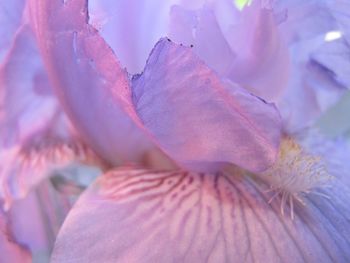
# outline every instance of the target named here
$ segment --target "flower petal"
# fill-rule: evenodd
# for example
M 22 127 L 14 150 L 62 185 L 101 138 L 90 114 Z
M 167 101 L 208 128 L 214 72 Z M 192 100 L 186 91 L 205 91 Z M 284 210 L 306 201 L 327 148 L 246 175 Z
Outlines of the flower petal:
M 347 64 L 344 57 L 340 56 L 334 47 L 335 43 L 330 42 L 326 42 L 327 34 L 334 32 L 339 32 L 339 26 L 332 12 L 327 5 L 327 1 L 322 1 L 312 0 L 308 1 L 296 0 L 287 0 L 283 1 L 277 1 L 274 7 L 275 13 L 286 13 L 285 18 L 280 25 L 280 32 L 288 44 L 291 56 L 291 69 L 289 83 L 285 93 L 278 103 L 278 105 L 285 123 L 286 130 L 293 132 L 303 129 L 313 123 L 323 112 L 336 103 L 345 91 L 344 84 L 346 81 L 346 69 L 339 70 L 339 65 Z M 345 54 L 349 52 L 349 48 L 342 46 L 341 53 Z M 324 57 L 331 58 L 332 62 L 325 60 Z
M 95 162 L 97 158 L 73 131 L 68 120 L 59 107 L 56 99 L 53 95 L 35 40 L 33 33 L 27 24 L 23 24 L 18 30 L 12 41 L 12 46 L 0 68 L 0 192 L 0 197 L 8 209 L 13 199 L 22 198 L 40 181 L 55 169 L 65 167 L 74 162 Z
M 166 153 L 181 164 L 193 168 L 199 164 L 207 163 L 216 164 L 225 162 L 234 163 L 253 171 L 262 171 L 268 167 L 274 162 L 279 145 L 280 135 L 280 119 L 279 114 L 273 105 L 267 103 L 229 82 L 224 82 L 197 57 L 190 48 L 176 45 L 163 38 L 156 46 L 151 54 L 143 74 L 134 78 L 133 83 L 133 99 L 136 110 L 143 123 Z
M 58 106 L 56 101 L 50 92 L 50 87 L 35 41 L 32 31 L 28 25 L 23 25 L 18 30 L 16 35 L 12 37 L 12 46 L 0 68 L 0 135 L 0 148 L 10 147 L 23 141 L 37 131 L 42 129 L 54 116 Z
M 190 11 L 178 6 L 172 7 L 170 30 L 169 36 L 177 43 L 194 44 L 194 51 L 213 69 L 219 73 L 222 77 L 226 77 L 238 83 L 256 95 L 261 97 L 269 101 L 276 101 L 283 91 L 288 80 L 289 66 L 289 56 L 287 47 L 280 37 L 276 21 L 275 21 L 273 12 L 265 7 L 261 1 L 253 1 L 251 5 L 246 6 L 241 12 L 235 7 L 233 1 L 215 1 L 212 3 L 208 3 L 201 8 L 195 11 Z
M 349 1 L 345 0 L 341 0 L 335 1 L 327 0 L 328 6 L 331 11 L 333 16 L 334 16 L 337 21 L 341 31 L 345 36 L 347 40 L 349 44 L 350 42 L 350 5 Z
M 20 26 L 22 21 L 24 8 L 26 2 L 22 0 L 14 0 L 12 1 L 2 1 L 0 7 L 0 24 L 2 25 L 0 29 L 0 64 L 2 64 L 5 57 L 12 45 L 12 41 L 13 37 Z
M 98 180 L 79 200 L 67 218 L 59 234 L 52 258 L 52 262 L 150 262 L 326 262 L 347 262 L 350 258 L 348 247 L 349 225 L 348 219 L 350 214 L 346 201 L 350 196 L 348 191 L 341 187 L 333 190 L 341 192 L 333 199 L 328 200 L 317 197 L 310 197 L 306 207 L 297 207 L 295 220 L 280 215 L 278 205 L 268 205 L 266 196 L 248 179 L 237 175 L 218 174 L 214 175 L 179 172 L 148 172 L 140 170 L 121 170 L 107 174 Z
M 311 55 L 311 58 L 324 67 L 330 71 L 334 78 L 338 83 L 346 88 L 350 89 L 350 45 L 342 38 L 336 40 L 324 43 L 322 46 Z
M 21 263 L 30 263 L 31 261 L 31 256 L 28 251 L 15 242 L 10 234 L 8 227 L 7 221 L 5 216 L 0 209 L 0 250 L 1 260 L 2 262 Z
M 35 1 L 31 2 L 33 22 L 51 80 L 56 91 L 67 113 L 84 140 L 90 144 L 95 151 L 112 164 L 117 164 L 121 162 L 139 160 L 150 144 L 144 134 L 138 128 L 128 113 L 132 112 L 128 75 L 120 66 L 111 50 L 93 27 L 88 24 L 87 1 L 83 0 L 73 1 L 63 1 L 59 0 L 49 1 Z
M 111 0 L 94 0 L 89 2 L 89 11 L 92 15 L 90 18 L 92 24 L 97 26 L 101 35 L 112 48 L 120 60 L 122 65 L 127 68 L 128 72 L 133 74 L 140 73 L 144 67 L 147 58 L 154 45 L 160 38 L 165 36 L 167 32 L 167 28 L 169 17 L 170 5 L 178 0 L 153 0 L 149 1 L 141 0 L 121 0 L 117 1 Z

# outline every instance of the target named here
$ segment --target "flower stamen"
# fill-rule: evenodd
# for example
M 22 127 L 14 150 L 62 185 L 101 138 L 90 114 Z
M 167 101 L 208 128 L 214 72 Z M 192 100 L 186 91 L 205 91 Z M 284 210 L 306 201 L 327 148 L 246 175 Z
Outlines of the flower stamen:
M 279 154 L 278 159 L 274 165 L 266 171 L 260 175 L 262 179 L 270 185 L 270 191 L 275 192 L 268 202 L 270 203 L 277 198 L 276 197 L 281 196 L 281 214 L 284 215 L 286 205 L 289 205 L 291 218 L 294 219 L 294 200 L 305 206 L 304 196 L 308 194 L 315 194 L 326 198 L 330 198 L 328 196 L 316 190 L 320 187 L 326 186 L 328 181 L 332 178 L 328 173 L 326 168 L 322 162 L 320 157 L 314 156 L 308 153 L 304 150 L 291 138 L 286 138 L 282 141 Z

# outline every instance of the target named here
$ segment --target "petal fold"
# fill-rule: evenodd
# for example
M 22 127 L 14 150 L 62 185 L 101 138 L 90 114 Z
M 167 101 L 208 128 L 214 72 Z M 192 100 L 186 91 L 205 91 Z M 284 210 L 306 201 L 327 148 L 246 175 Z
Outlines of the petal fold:
M 144 125 L 150 132 L 156 141 L 167 154 L 182 165 L 192 168 L 199 164 L 206 164 L 233 163 L 252 171 L 262 171 L 271 165 L 275 159 L 279 144 L 281 129 L 280 116 L 274 105 L 267 103 L 228 81 L 221 80 L 216 73 L 207 67 L 205 63 L 198 58 L 190 48 L 174 44 L 170 40 L 162 39 L 156 46 L 149 57 L 146 67 L 142 75 L 133 78 L 133 100 L 136 110 Z
M 126 71 L 121 68 L 112 51 L 94 28 L 88 24 L 88 10 L 87 1 L 82 0 L 76 1 L 65 1 L 56 0 L 52 1 L 31 1 L 31 8 L 32 20 L 41 49 L 52 84 L 72 122 L 85 141 L 89 143 L 96 152 L 111 164 L 117 164 L 130 161 L 138 161 L 151 144 L 132 119 L 132 110 L 129 86 L 129 80 Z

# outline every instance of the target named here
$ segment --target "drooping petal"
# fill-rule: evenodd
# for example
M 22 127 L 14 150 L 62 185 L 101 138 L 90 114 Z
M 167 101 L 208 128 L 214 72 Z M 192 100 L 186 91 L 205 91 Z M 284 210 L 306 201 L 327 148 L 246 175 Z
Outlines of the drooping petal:
M 55 0 L 53 1 L 32 1 L 31 6 L 33 22 L 50 77 L 54 87 L 65 109 L 78 131 L 97 153 L 112 164 L 123 162 L 139 160 L 150 144 L 144 134 L 137 127 L 127 112 L 132 112 L 129 84 L 127 73 L 121 68 L 112 51 L 94 28 L 88 24 L 87 1 L 83 0 L 73 1 L 65 1 Z
M 28 263 L 32 262 L 30 253 L 24 248 L 22 247 L 18 244 L 16 242 L 11 235 L 11 234 L 8 227 L 6 218 L 2 211 L 0 209 L 0 261 L 2 262 L 21 263 Z
M 121 169 L 103 176 L 83 195 L 69 215 L 58 237 L 51 262 L 93 262 L 97 261 L 108 262 L 347 262 L 350 258 L 348 247 L 349 225 L 348 218 L 350 214 L 346 201 L 350 196 L 348 190 L 336 183 L 330 194 L 340 192 L 329 200 L 315 196 L 308 198 L 306 207 L 295 207 L 296 215 L 294 220 L 280 215 L 279 206 L 275 204 L 269 206 L 267 197 L 248 179 L 236 175 L 218 174 L 214 175 L 177 172 L 168 173 Z
M 249 170 L 256 171 L 264 170 L 274 162 L 279 144 L 280 134 L 280 121 L 279 114 L 273 105 L 267 103 L 229 82 L 223 81 L 196 56 L 190 48 L 177 45 L 166 39 L 162 39 L 156 46 L 151 54 L 143 74 L 134 78 L 133 83 L 133 99 L 136 110 L 143 123 L 166 153 L 181 164 L 192 168 L 199 164 L 235 163 Z

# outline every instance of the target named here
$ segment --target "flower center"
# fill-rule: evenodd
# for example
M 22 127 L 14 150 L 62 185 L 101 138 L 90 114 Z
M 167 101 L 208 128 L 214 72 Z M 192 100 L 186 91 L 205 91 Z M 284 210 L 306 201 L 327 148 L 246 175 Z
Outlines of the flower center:
M 298 144 L 292 138 L 284 138 L 281 145 L 278 159 L 275 164 L 261 175 L 264 181 L 268 182 L 271 187 L 271 191 L 274 191 L 275 193 L 270 200 L 270 202 L 279 195 L 281 195 L 281 213 L 284 214 L 284 208 L 286 204 L 289 204 L 292 218 L 294 217 L 293 205 L 295 200 L 302 204 L 305 204 L 303 197 L 307 194 L 311 193 L 326 196 L 316 190 L 319 188 L 326 185 L 331 178 L 327 171 L 325 166 L 322 162 L 321 158 L 312 155 L 308 153 Z

